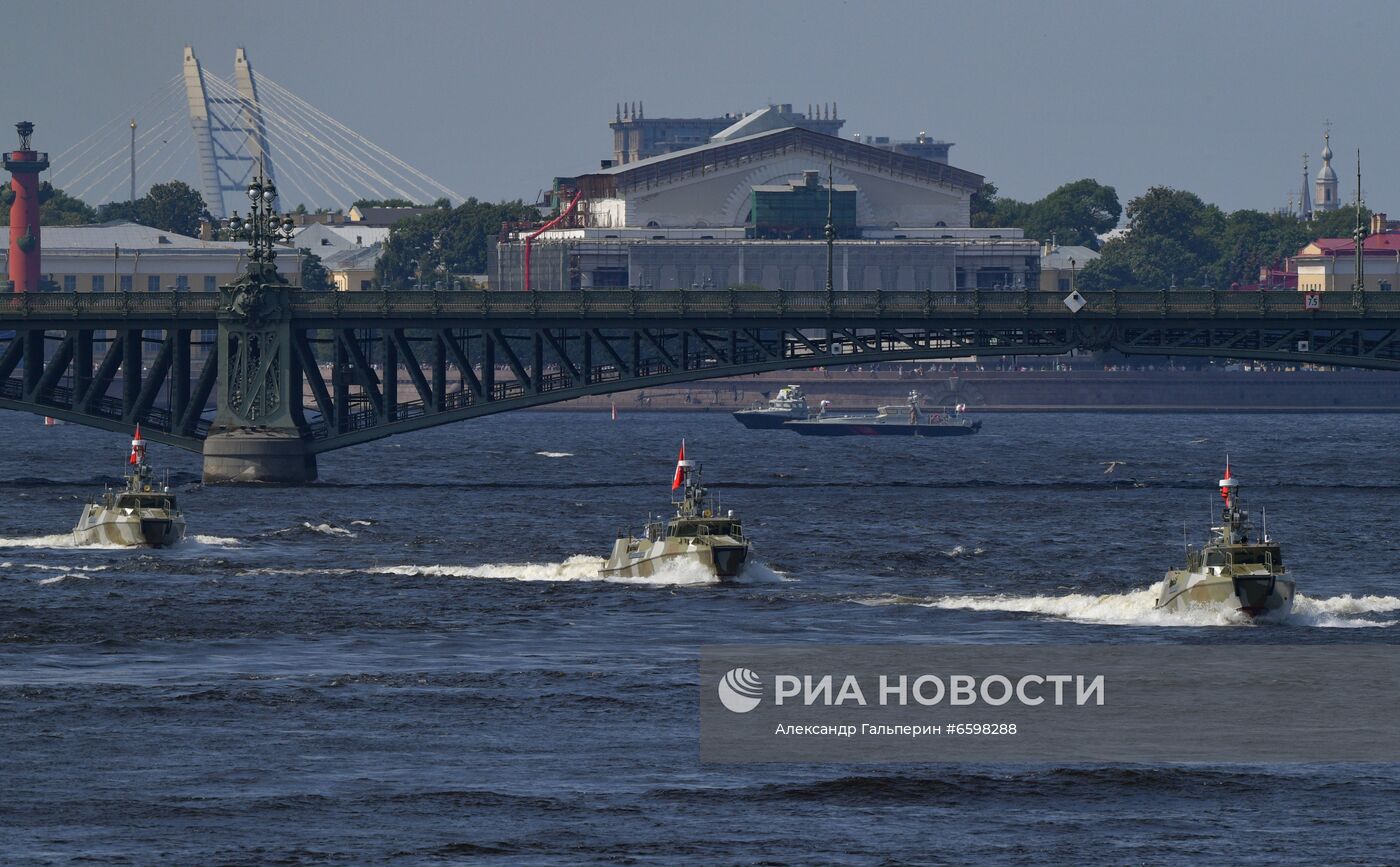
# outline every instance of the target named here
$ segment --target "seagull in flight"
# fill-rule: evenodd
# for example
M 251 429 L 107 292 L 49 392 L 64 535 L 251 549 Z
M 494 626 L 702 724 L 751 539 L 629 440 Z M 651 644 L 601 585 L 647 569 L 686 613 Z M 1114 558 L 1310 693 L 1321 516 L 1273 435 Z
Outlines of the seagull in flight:
M 1109 474 L 1114 472 L 1118 466 L 1127 464 L 1125 461 L 1107 461 L 1109 462 L 1104 462 L 1106 467 L 1104 474 Z

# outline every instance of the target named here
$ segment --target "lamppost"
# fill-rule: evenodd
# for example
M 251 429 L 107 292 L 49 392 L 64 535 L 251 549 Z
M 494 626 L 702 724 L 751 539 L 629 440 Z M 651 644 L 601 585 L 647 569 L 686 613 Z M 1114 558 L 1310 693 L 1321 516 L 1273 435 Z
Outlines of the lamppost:
M 433 253 L 437 263 L 434 270 L 438 277 L 435 288 L 442 288 L 447 285 L 448 269 L 442 253 L 442 233 L 435 233 L 432 240 L 432 245 Z
M 247 194 L 250 200 L 250 212 L 247 218 L 243 218 L 235 211 L 226 224 L 232 239 L 248 239 L 250 248 L 248 274 L 264 281 L 282 283 L 286 282 L 276 272 L 275 262 L 277 242 L 291 242 L 294 235 L 294 223 L 290 216 L 278 216 L 273 207 L 277 194 L 275 184 L 265 181 L 260 171 L 258 176 L 248 185 Z
M 834 288 L 833 274 L 834 256 L 834 243 L 837 233 L 833 218 L 834 174 L 833 163 L 829 161 L 828 174 L 828 212 L 823 234 L 826 242 L 826 280 L 825 287 L 828 309 L 831 305 Z

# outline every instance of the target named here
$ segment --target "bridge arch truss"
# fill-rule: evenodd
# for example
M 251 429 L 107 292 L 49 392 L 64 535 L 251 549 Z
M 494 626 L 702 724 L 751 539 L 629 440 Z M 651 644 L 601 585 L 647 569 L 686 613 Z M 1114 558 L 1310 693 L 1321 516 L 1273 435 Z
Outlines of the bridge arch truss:
M 1057 294 L 1036 292 L 794 292 L 723 290 L 596 290 L 581 292 L 417 292 L 287 293 L 286 349 L 274 362 L 287 367 L 292 422 L 311 455 L 384 437 L 503 411 L 646 387 L 794 368 L 1013 355 L 1059 355 L 1074 349 L 1115 350 L 1131 355 L 1205 356 L 1400 370 L 1400 296 L 1387 293 L 1329 293 L 1311 310 L 1297 293 L 1151 292 L 1086 293 L 1088 307 L 1072 313 Z M 138 421 L 151 438 L 198 452 L 225 393 L 242 389 L 219 364 L 217 332 L 232 320 L 227 296 L 201 293 L 20 295 L 0 304 L 0 406 L 125 431 Z

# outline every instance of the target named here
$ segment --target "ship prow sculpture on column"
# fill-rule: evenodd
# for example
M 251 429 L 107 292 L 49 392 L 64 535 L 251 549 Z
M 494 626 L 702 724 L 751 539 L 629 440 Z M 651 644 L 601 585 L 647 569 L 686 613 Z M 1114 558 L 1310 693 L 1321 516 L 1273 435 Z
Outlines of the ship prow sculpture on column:
M 276 188 L 260 176 L 249 184 L 250 214 L 245 220 L 236 213 L 227 221 L 230 234 L 250 241 L 249 264 L 243 277 L 221 289 L 218 336 L 218 409 L 203 448 L 203 478 L 205 482 L 241 482 L 300 483 L 316 479 L 316 459 L 307 447 L 309 428 L 294 390 L 301 381 L 291 333 L 290 283 L 277 271 L 275 241 L 291 239 L 293 224 L 275 213 Z

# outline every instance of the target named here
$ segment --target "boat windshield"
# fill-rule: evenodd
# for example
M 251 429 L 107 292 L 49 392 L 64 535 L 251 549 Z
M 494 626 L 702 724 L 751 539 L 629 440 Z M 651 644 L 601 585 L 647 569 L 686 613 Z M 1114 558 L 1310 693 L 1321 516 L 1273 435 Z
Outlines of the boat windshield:
M 120 497 L 117 502 L 117 508 L 144 509 L 173 509 L 175 505 L 174 497 L 162 494 L 127 494 Z
M 729 535 L 737 538 L 742 536 L 741 525 L 736 521 L 725 519 L 696 523 L 678 523 L 671 528 L 670 536 L 684 538 L 714 535 Z
M 1280 548 L 1276 546 L 1246 546 L 1228 550 L 1215 550 L 1207 551 L 1205 557 L 1205 565 L 1210 566 L 1245 565 L 1270 565 L 1281 568 L 1283 564 Z

